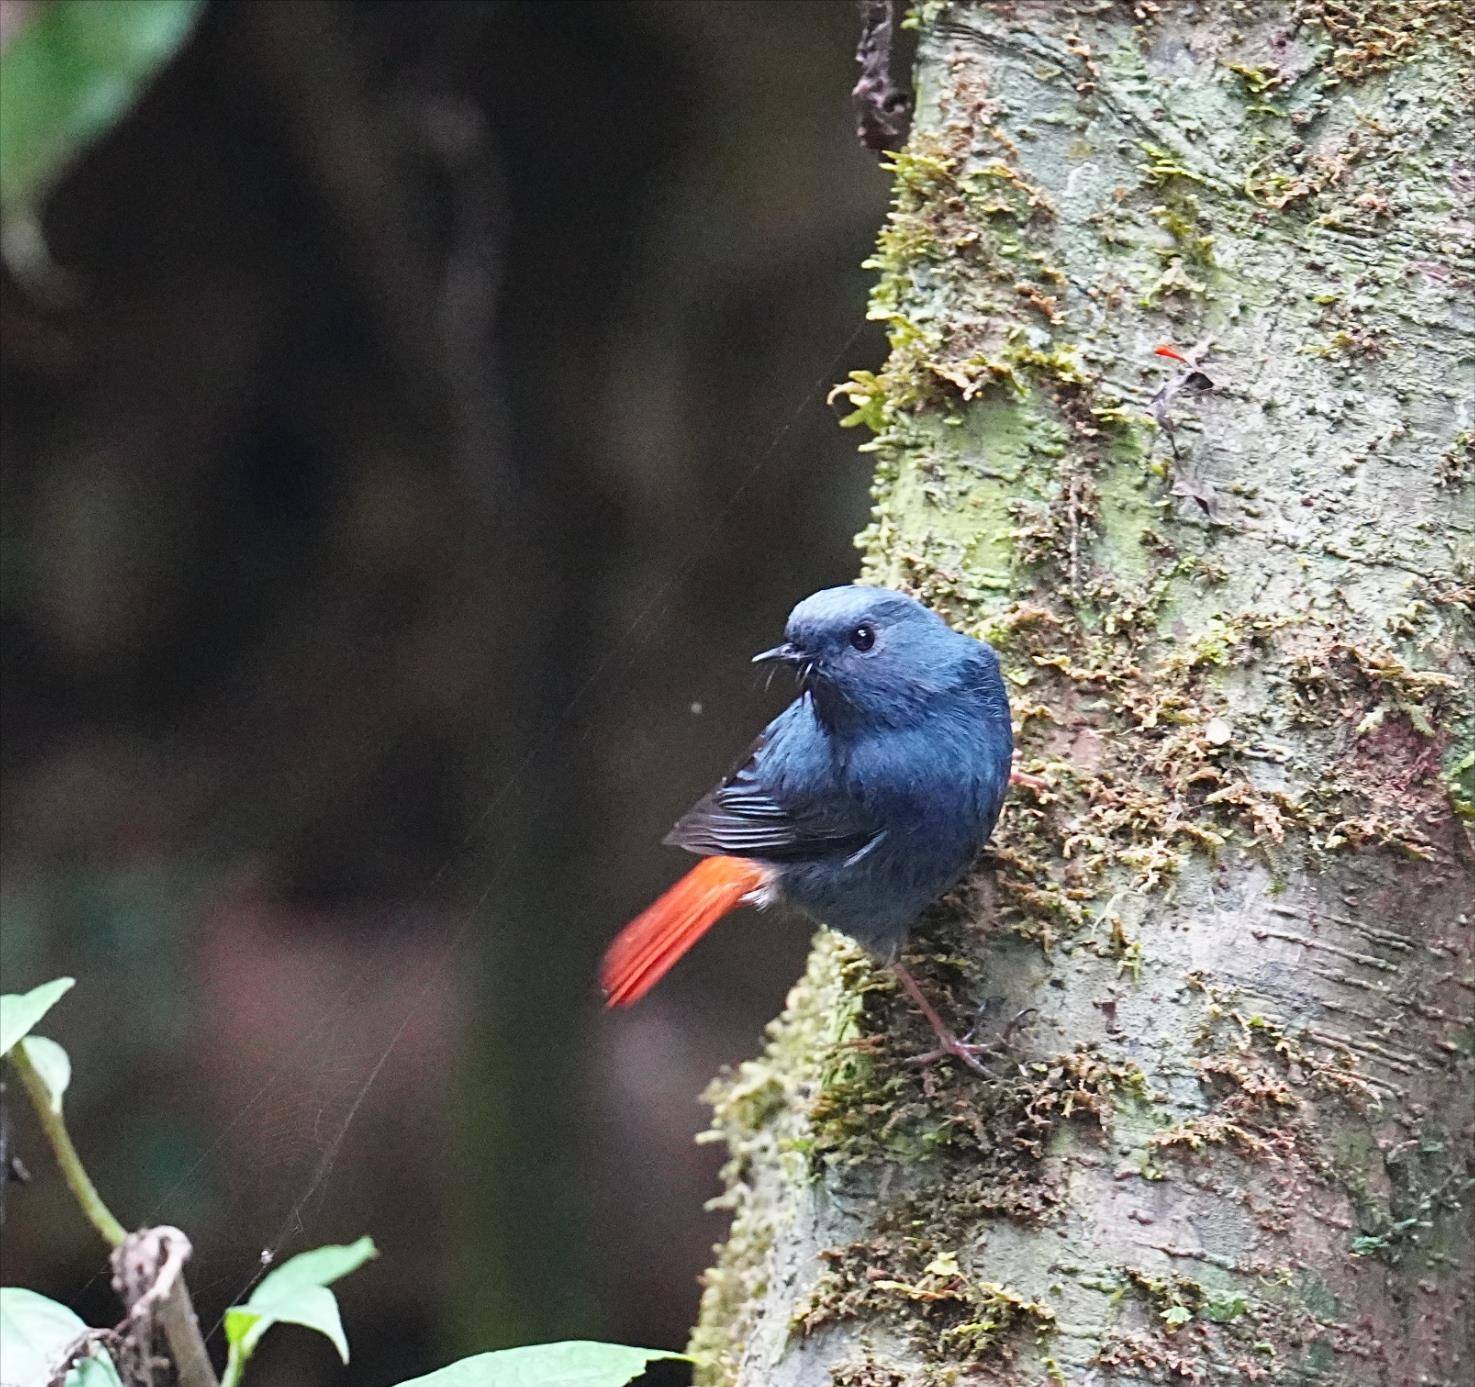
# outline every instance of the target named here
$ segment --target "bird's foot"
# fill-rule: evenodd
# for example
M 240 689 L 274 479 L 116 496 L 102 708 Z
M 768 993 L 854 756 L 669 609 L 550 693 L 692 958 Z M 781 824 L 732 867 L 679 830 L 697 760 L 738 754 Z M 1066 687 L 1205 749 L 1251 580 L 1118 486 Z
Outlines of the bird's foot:
M 1019 1011 L 1005 1026 L 996 1040 L 985 1044 L 972 1042 L 970 1038 L 959 1039 L 944 1027 L 934 1027 L 939 1043 L 938 1048 L 902 1061 L 909 1066 L 926 1066 L 948 1057 L 956 1058 L 978 1073 L 988 1073 L 977 1057 L 985 1055 L 1007 1055 L 1014 1052 L 1016 1034 L 1028 1024 L 1028 1020 L 1037 1013 L 1038 1008 L 1030 1007 Z
M 894 963 L 892 967 L 903 987 L 927 1021 L 938 1041 L 937 1048 L 905 1060 L 905 1065 L 926 1066 L 947 1058 L 955 1058 L 977 1074 L 988 1074 L 979 1056 L 991 1053 L 1007 1053 L 1013 1051 L 1015 1034 L 1038 1009 L 1032 1007 L 1022 1010 L 1013 1017 L 996 1041 L 988 1044 L 973 1043 L 969 1038 L 960 1039 L 948 1028 L 911 975 L 900 963 Z
M 906 1066 L 925 1067 L 949 1057 L 956 1059 L 979 1075 L 987 1075 L 987 1071 L 978 1056 L 987 1052 L 991 1047 L 962 1041 L 944 1028 L 937 1030 L 938 1048 L 903 1060 Z
M 986 1071 L 978 1056 L 991 1048 L 961 1040 L 948 1028 L 911 975 L 900 963 L 893 963 L 892 967 L 903 987 L 931 1027 L 939 1043 L 936 1049 L 904 1061 L 907 1065 L 926 1066 L 948 1057 L 957 1059 L 978 1074 L 987 1075 Z

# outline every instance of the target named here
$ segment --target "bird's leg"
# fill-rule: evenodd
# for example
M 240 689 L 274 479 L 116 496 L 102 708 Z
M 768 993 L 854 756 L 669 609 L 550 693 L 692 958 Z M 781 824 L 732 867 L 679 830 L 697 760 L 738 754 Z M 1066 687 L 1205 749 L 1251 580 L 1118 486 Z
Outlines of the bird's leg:
M 1015 769 L 1011 770 L 1010 785 L 1021 785 L 1037 791 L 1043 791 L 1049 788 L 1048 782 L 1042 778 Z
M 908 1059 L 904 1062 L 911 1065 L 929 1065 L 951 1055 L 979 1074 L 988 1073 L 977 1057 L 989 1047 L 962 1042 L 945 1024 L 908 970 L 898 961 L 891 966 L 908 995 L 931 1026 L 939 1042 L 939 1048 Z

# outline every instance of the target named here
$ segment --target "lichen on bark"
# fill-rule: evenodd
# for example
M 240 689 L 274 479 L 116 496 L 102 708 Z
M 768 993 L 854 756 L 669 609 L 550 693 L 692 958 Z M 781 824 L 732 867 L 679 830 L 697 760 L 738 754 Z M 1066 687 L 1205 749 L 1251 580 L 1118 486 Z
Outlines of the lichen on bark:
M 838 939 L 823 938 L 764 1055 L 714 1086 L 715 1130 L 728 1144 L 733 1233 L 709 1278 L 694 1346 L 706 1384 L 1135 1383 L 1157 1381 L 1452 1385 L 1470 1367 L 1472 1074 L 1472 719 L 1471 234 L 1467 153 L 1472 21 L 1444 3 L 1022 3 L 920 6 L 919 113 L 876 253 L 873 310 L 891 334 L 888 363 L 844 385 L 876 466 L 876 514 L 862 538 L 865 578 L 910 589 L 1001 650 L 1032 788 L 1016 790 L 985 863 L 918 928 L 913 960 L 956 1017 L 999 1039 L 990 1077 L 902 1065 L 924 1036 L 888 982 Z

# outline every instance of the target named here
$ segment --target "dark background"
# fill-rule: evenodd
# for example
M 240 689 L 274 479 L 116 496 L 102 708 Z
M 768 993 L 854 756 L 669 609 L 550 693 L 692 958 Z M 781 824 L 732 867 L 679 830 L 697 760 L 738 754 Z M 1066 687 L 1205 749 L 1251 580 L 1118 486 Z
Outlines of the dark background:
M 275 1330 L 252 1368 L 256 1384 L 386 1383 L 479 1349 L 562 1336 L 681 1346 L 722 1216 L 705 1212 L 721 1153 L 692 1143 L 707 1077 L 749 1054 L 802 964 L 806 931 L 793 920 L 739 916 L 632 1013 L 602 1015 L 592 983 L 602 945 L 686 864 L 658 840 L 781 703 L 746 667 L 799 597 L 852 576 L 869 475 L 823 399 L 829 386 L 882 351 L 864 316 L 867 254 L 884 207 L 887 179 L 853 137 L 855 10 L 848 0 L 217 4 L 132 114 L 89 151 L 48 200 L 43 227 L 57 273 L 50 286 L 3 284 L 3 749 L 0 956 L 7 992 L 67 973 L 79 984 L 43 1028 L 72 1052 L 71 1129 L 123 1222 L 173 1221 L 195 1240 L 191 1285 L 207 1325 L 243 1293 L 263 1259 L 371 1233 L 383 1255 L 338 1288 L 355 1363 L 342 1372 L 324 1339 Z M 70 1302 L 94 1324 L 117 1318 L 101 1253 L 12 1094 L 16 1140 L 36 1178 L 8 1197 L 4 1277 Z

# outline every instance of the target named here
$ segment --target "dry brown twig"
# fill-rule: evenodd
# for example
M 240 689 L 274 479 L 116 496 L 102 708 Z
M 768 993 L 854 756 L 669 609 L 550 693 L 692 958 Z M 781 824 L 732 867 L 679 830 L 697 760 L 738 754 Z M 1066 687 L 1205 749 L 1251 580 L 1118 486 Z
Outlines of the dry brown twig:
M 129 1311 L 120 1331 L 139 1382 L 151 1383 L 154 1364 L 152 1348 L 158 1334 L 162 1333 L 179 1387 L 218 1387 L 218 1380 L 206 1349 L 182 1270 L 193 1249 L 188 1237 L 176 1227 L 164 1225 L 131 1232 L 113 1253 L 114 1286 Z

